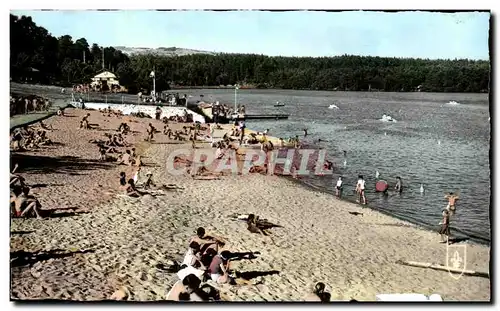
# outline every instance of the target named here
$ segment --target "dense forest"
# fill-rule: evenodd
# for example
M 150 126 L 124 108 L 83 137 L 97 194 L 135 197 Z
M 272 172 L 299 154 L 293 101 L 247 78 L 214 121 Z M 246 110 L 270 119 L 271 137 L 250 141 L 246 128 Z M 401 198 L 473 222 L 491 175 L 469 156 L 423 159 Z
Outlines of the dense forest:
M 274 57 L 250 54 L 227 54 L 207 55 L 201 54 L 171 57 L 151 55 L 138 55 L 128 56 L 112 47 L 101 47 L 96 44 L 90 45 L 85 38 L 73 39 L 69 34 L 56 38 L 45 29 L 36 25 L 29 16 L 18 17 L 10 14 L 10 74 L 13 81 L 24 81 L 28 79 L 35 82 L 63 85 L 70 85 L 90 82 L 90 78 L 103 69 L 103 54 L 105 68 L 115 73 L 123 85 L 132 93 L 151 88 L 150 71 L 155 68 L 157 90 L 167 90 L 171 85 L 187 86 L 252 85 L 259 88 L 267 88 L 364 91 L 369 90 L 393 91 L 464 92 L 485 92 L 489 91 L 490 65 L 489 61 L 455 60 L 430 60 L 351 56 L 347 55 L 335 57 Z

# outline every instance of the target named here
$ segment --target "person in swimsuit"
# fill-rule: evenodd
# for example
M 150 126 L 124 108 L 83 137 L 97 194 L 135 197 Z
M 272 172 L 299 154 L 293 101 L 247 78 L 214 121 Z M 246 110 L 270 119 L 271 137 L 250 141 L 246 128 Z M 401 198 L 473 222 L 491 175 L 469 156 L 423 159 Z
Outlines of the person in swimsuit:
M 364 180 L 362 175 L 359 175 L 358 177 L 358 181 L 356 187 L 356 191 L 358 194 L 358 199 L 355 201 L 359 203 L 362 199 L 362 204 L 366 205 L 365 188 L 365 180 Z
M 179 294 L 179 301 L 206 301 L 205 296 L 206 296 L 204 292 L 200 290 L 201 280 L 197 276 L 193 274 L 189 274 L 181 281 L 184 287 L 184 291 Z
M 440 243 L 446 243 L 450 236 L 450 232 L 449 223 L 450 215 L 448 210 L 446 209 L 444 209 L 442 213 L 443 219 L 441 223 L 440 221 L 441 228 L 439 232 L 440 236 L 441 234 L 441 239 Z M 447 240 L 444 239 L 445 235 L 447 239 Z
M 402 181 L 400 177 L 399 176 L 397 177 L 396 178 L 397 181 L 395 186 L 395 190 L 397 193 L 401 193 L 403 189 L 402 185 Z
M 225 245 L 224 241 L 221 240 L 223 239 L 218 239 L 214 237 L 206 235 L 206 231 L 203 227 L 199 227 L 196 232 L 196 236 L 191 238 L 189 243 L 196 242 L 200 245 L 200 251 L 202 255 L 205 255 L 208 249 L 212 249 L 216 252 L 218 252 L 218 250 L 219 246 L 223 247 Z
M 230 253 L 228 251 L 224 251 L 219 254 L 215 256 L 212 260 L 208 269 L 208 273 L 210 274 L 211 279 L 215 282 L 219 284 L 234 283 L 234 279 L 231 278 L 228 273 L 229 271 L 229 257 Z
M 343 188 L 342 184 L 343 182 L 342 177 L 339 177 L 339 179 L 337 181 L 335 189 L 336 191 L 336 196 L 339 200 L 341 197 Z
M 146 193 L 144 193 L 139 192 L 136 188 L 135 185 L 135 184 L 133 179 L 129 179 L 126 186 L 125 187 L 124 186 L 126 195 L 130 196 L 131 197 L 139 197 Z
M 306 296 L 305 301 L 316 302 L 330 302 L 331 294 L 325 291 L 326 287 L 324 283 L 320 282 L 318 282 L 315 286 L 313 293 L 310 294 Z
M 459 201 L 459 196 L 455 194 L 452 192 L 451 192 L 445 196 L 445 199 L 448 199 L 448 204 L 446 208 L 450 213 L 450 216 L 453 216 L 455 213 L 456 208 L 455 204 L 458 199 Z

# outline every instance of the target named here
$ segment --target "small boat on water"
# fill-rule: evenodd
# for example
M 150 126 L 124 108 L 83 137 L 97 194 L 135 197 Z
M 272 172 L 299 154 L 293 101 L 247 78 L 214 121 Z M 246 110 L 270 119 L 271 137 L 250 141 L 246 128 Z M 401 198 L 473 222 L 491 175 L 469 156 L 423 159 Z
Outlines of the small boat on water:
M 330 104 L 332 105 L 329 105 L 328 109 L 338 109 L 340 108 L 336 105 L 334 104 Z
M 285 103 L 275 102 L 277 103 L 273 106 L 276 107 L 284 107 L 285 105 Z
M 458 105 L 461 104 L 455 101 L 450 101 L 446 104 L 451 105 Z
M 397 120 L 393 118 L 389 115 L 384 114 L 380 120 L 380 121 L 387 122 L 397 122 Z

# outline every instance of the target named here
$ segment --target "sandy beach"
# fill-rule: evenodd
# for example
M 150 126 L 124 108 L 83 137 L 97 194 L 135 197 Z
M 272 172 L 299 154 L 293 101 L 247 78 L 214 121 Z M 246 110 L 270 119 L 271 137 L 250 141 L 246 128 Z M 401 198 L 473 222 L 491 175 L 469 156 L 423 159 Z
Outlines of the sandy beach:
M 39 299 L 90 300 L 108 299 L 119 287 L 126 286 L 130 291 L 129 301 L 164 300 L 172 285 L 178 280 L 175 274 L 166 272 L 164 268 L 174 261 L 182 261 L 189 239 L 201 225 L 210 233 L 227 238 L 226 248 L 234 252 L 261 252 L 257 259 L 232 262 L 232 269 L 261 275 L 251 280 L 257 285 L 243 286 L 220 285 L 221 293 L 231 301 L 301 301 L 317 281 L 325 282 L 333 300 L 351 300 L 374 301 L 379 293 L 403 293 L 440 294 L 444 300 L 490 301 L 490 279 L 464 275 L 456 281 L 449 272 L 399 265 L 395 261 L 402 260 L 446 264 L 446 245 L 439 243 L 439 235 L 361 206 L 335 199 L 332 195 L 310 190 L 282 177 L 256 174 L 223 176 L 220 180 L 194 180 L 188 175 L 173 176 L 166 171 L 166 160 L 171 152 L 179 148 L 191 149 L 191 143 L 174 143 L 161 133 L 156 134 L 154 143 L 144 143 L 146 127 L 150 121 L 160 131 L 164 125 L 157 120 L 128 117 L 105 117 L 96 111 L 91 111 L 90 122 L 100 124 L 100 129 L 78 130 L 79 119 L 88 111 L 68 109 L 65 117 L 51 117 L 43 122 L 55 128 L 46 135 L 57 144 L 34 151 L 11 154 L 11 165 L 19 163 L 19 172 L 33 188 L 32 192 L 40 201 L 43 209 L 72 208 L 80 212 L 71 216 L 46 219 L 11 219 L 11 232 L 11 265 L 11 299 Z M 146 196 L 138 199 L 117 197 L 118 173 L 123 170 L 130 176 L 130 167 L 99 162 L 97 149 L 89 140 L 103 138 L 103 133 L 115 130 L 124 118 L 128 120 L 133 132 L 126 137 L 143 157 L 144 171 L 151 171 L 156 184 L 175 184 L 184 187 L 185 191 L 170 191 L 157 197 Z M 248 232 L 244 222 L 234 220 L 230 215 L 254 213 L 284 227 L 272 229 L 272 239 Z M 489 271 L 489 247 L 468 243 L 459 243 L 467 246 L 466 266 L 468 270 Z M 170 129 L 181 128 L 184 124 L 170 124 Z M 359 212 L 363 215 L 353 215 L 348 212 Z

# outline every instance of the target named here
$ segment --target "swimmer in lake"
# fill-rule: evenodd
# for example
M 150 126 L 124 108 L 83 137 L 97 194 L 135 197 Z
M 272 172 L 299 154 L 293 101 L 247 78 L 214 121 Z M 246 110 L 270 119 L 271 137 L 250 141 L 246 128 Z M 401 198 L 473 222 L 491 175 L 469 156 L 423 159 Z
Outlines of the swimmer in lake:
M 339 179 L 337 181 L 335 189 L 336 191 L 336 196 L 339 200 L 340 199 L 342 195 L 343 185 L 342 187 L 343 182 L 342 177 L 339 177 Z
M 396 181 L 395 191 L 400 194 L 400 192 L 401 194 L 403 189 L 402 185 L 402 181 L 400 177 L 398 177 L 400 176 L 396 177 L 397 183 Z
M 446 208 L 449 211 L 450 215 L 451 216 L 453 216 L 455 214 L 456 208 L 455 204 L 458 199 L 459 201 L 459 197 L 458 195 L 453 193 L 454 192 L 451 192 L 445 196 L 445 199 L 448 199 L 448 204 Z

